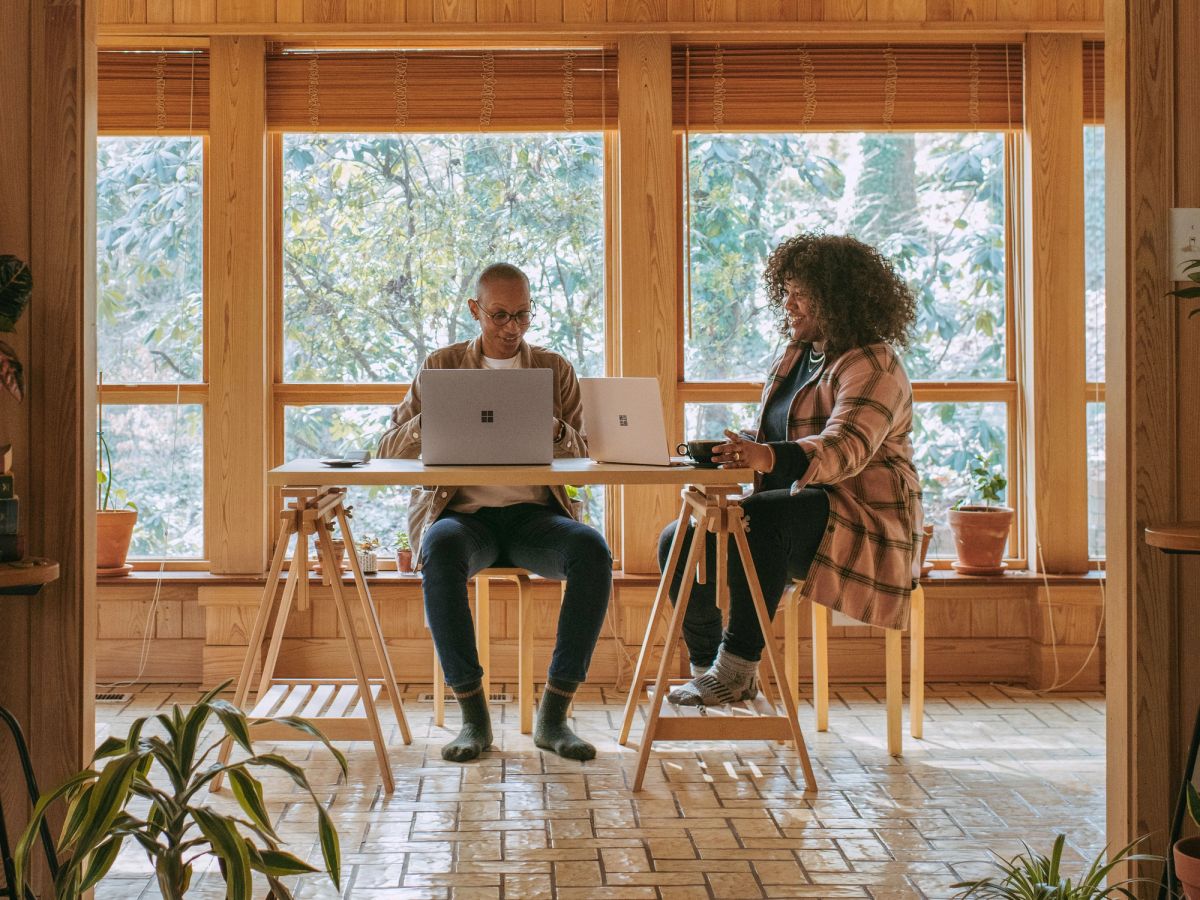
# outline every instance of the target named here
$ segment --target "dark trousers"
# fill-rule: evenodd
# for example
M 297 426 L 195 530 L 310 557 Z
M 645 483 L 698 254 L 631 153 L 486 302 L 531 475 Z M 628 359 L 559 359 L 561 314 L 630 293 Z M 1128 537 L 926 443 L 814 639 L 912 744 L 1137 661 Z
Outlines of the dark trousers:
M 448 685 L 456 688 L 482 678 L 468 601 L 467 581 L 479 571 L 492 566 L 522 567 L 543 577 L 567 580 L 559 617 L 556 644 L 548 673 L 550 677 L 572 682 L 584 682 L 611 595 L 612 558 L 603 536 L 595 529 L 574 520 L 556 508 L 535 504 L 520 504 L 481 510 L 468 514 L 447 511 L 425 531 L 420 548 L 426 616 Z
M 807 488 L 793 495 L 789 490 L 770 490 L 751 495 L 742 502 L 748 533 L 748 542 L 769 616 L 773 617 L 789 579 L 804 577 L 820 545 L 829 515 L 829 498 L 823 489 Z M 694 583 L 682 628 L 692 664 L 703 667 L 711 666 L 723 641 L 727 651 L 745 660 L 760 660 L 764 642 L 739 554 L 732 538 L 728 543 L 730 606 L 728 626 L 722 631 L 722 614 L 716 604 L 715 579 L 716 535 L 708 533 L 706 543 L 708 581 L 704 584 Z M 683 549 L 670 586 L 670 599 L 675 603 L 682 581 L 688 548 L 694 528 L 689 524 Z M 666 565 L 677 524 L 670 523 L 659 538 L 659 570 Z

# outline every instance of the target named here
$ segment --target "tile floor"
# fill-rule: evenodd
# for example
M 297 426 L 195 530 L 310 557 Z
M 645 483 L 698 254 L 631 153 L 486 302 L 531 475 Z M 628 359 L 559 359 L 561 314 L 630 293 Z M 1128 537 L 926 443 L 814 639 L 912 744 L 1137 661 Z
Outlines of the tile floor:
M 392 798 L 382 794 L 370 744 L 345 744 L 352 773 L 343 781 L 328 754 L 302 743 L 277 745 L 289 758 L 304 763 L 318 795 L 331 811 L 342 838 L 344 898 L 598 899 L 609 898 L 950 898 L 954 881 L 979 873 L 987 846 L 1011 856 L 1022 839 L 1041 849 L 1065 830 L 1072 864 L 1104 844 L 1104 706 L 1101 694 L 1038 696 L 991 686 L 943 684 L 928 686 L 925 741 L 906 740 L 904 757 L 894 761 L 884 750 L 882 687 L 847 687 L 835 692 L 829 733 L 815 734 L 810 701 L 800 711 L 821 788 L 816 796 L 803 795 L 796 756 L 785 747 L 761 742 L 657 745 L 642 793 L 630 791 L 636 750 L 614 743 L 625 695 L 610 688 L 586 687 L 574 708 L 579 731 L 599 744 L 599 758 L 583 765 L 540 752 L 518 731 L 516 703 L 492 705 L 497 748 L 470 765 L 445 764 L 438 751 L 456 723 L 448 708 L 447 729 L 433 727 L 427 685 L 409 685 L 404 694 L 415 743 L 401 745 L 393 716 L 386 714 L 397 786 Z M 267 801 L 290 851 L 318 862 L 315 817 L 286 778 L 264 777 Z M 136 688 L 131 703 L 96 705 L 99 722 L 118 735 L 133 718 L 198 697 L 194 685 L 156 685 Z M 127 847 L 95 894 L 101 900 L 158 897 L 145 856 Z M 189 897 L 224 897 L 219 876 L 212 865 L 203 869 Z M 296 886 L 297 897 L 338 897 L 329 880 L 309 875 Z

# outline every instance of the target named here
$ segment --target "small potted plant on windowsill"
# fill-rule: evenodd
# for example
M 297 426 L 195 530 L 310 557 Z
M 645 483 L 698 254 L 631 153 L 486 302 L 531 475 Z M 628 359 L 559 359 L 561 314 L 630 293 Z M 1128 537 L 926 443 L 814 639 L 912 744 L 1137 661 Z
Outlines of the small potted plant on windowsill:
M 971 575 L 988 575 L 1001 574 L 1005 566 L 1003 558 L 1014 514 L 1011 508 L 1001 505 L 1001 496 L 1008 483 L 998 466 L 993 466 L 988 457 L 978 455 L 970 470 L 971 496 L 978 496 L 982 504 L 964 505 L 965 497 L 949 511 L 949 523 L 954 536 L 957 559 L 952 565 L 959 573 Z
M 398 530 L 395 536 L 395 549 L 397 568 L 400 573 L 413 573 L 412 551 L 408 532 L 404 530 Z
M 356 547 L 359 566 L 364 574 L 376 574 L 378 570 L 378 556 L 375 551 L 382 545 L 377 537 L 370 535 L 365 535 L 356 541 Z
M 138 515 L 137 506 L 128 499 L 126 491 L 121 488 L 114 488 L 111 451 L 102 428 L 97 433 L 99 461 L 97 472 L 96 564 L 98 576 L 119 576 L 128 574 L 133 568 L 126 561 Z

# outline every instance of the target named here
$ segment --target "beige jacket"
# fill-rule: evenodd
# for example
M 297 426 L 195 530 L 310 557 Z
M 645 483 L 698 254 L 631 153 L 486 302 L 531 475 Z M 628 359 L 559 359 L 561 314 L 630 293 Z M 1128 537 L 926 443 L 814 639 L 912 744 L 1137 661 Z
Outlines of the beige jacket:
M 582 432 L 582 407 L 579 383 L 571 363 L 557 353 L 522 341 L 519 351 L 521 368 L 547 368 L 552 370 L 554 378 L 554 416 L 563 433 L 554 446 L 554 457 L 585 457 L 587 453 L 586 439 Z M 382 458 L 417 458 L 421 451 L 421 379 L 419 370 L 405 399 L 392 411 L 390 426 L 380 440 L 377 455 Z M 408 528 L 414 558 L 419 564 L 421 534 L 441 515 L 460 489 L 456 487 L 428 485 L 413 488 L 410 500 Z M 422 364 L 421 369 L 484 369 L 481 339 L 476 338 L 442 348 L 431 354 Z M 581 517 L 582 503 L 570 499 L 564 486 L 547 486 L 553 499 L 564 512 L 576 519 Z
M 808 469 L 793 486 L 793 493 L 807 486 L 824 486 L 831 508 L 826 532 L 804 582 L 803 596 L 874 626 L 905 629 L 909 621 L 911 588 L 919 574 L 918 553 L 922 529 L 921 486 L 912 458 L 912 389 L 900 359 L 889 345 L 881 343 L 855 348 L 833 358 L 796 393 L 789 412 L 787 439 L 798 443 L 808 458 Z M 806 345 L 792 341 L 773 369 L 764 389 L 762 409 L 798 362 Z

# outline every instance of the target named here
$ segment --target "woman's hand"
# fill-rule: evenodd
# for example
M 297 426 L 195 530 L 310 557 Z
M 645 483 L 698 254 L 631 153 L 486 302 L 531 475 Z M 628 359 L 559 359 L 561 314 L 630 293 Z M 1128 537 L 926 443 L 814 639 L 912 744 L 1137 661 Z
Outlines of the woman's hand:
M 757 443 L 736 432 L 727 429 L 723 432 L 730 441 L 714 446 L 713 461 L 723 468 L 750 468 L 761 473 L 769 473 L 774 466 L 774 452 L 767 444 Z

